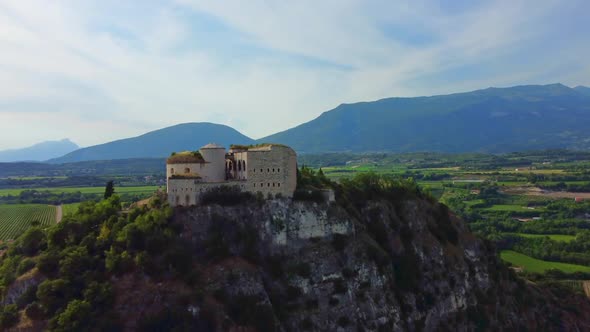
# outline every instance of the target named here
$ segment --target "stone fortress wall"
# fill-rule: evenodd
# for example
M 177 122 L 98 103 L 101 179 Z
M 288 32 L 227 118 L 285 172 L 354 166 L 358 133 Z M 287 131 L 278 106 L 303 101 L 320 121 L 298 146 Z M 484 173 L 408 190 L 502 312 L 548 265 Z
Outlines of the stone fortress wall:
M 261 192 L 264 196 L 280 194 L 285 197 L 292 197 L 296 187 L 296 153 L 289 147 L 283 145 L 267 144 L 256 146 L 246 146 L 234 147 L 227 152 L 224 148 L 214 144 L 208 144 L 200 149 L 198 154 L 194 153 L 185 153 L 170 157 L 167 162 L 167 185 L 168 201 L 171 206 L 187 206 L 199 204 L 200 196 L 209 189 L 223 185 L 240 187 L 242 190 L 254 193 Z

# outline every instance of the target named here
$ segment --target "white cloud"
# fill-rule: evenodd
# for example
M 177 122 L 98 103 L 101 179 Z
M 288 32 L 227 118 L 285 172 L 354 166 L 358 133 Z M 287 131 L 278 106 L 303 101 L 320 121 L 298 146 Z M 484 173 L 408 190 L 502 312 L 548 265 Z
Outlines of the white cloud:
M 41 140 L 69 137 L 80 144 L 87 145 L 130 136 L 181 122 L 208 121 L 225 123 L 255 138 L 274 133 L 309 120 L 340 103 L 375 99 L 399 95 L 421 95 L 527 82 L 565 67 L 564 62 L 553 56 L 561 53 L 554 49 L 529 49 L 557 27 L 548 25 L 584 12 L 572 5 L 566 6 L 556 1 L 490 2 L 450 10 L 430 1 L 394 4 L 388 1 L 220 1 L 178 0 L 174 2 L 64 1 L 0 1 L 0 149 L 31 144 Z M 588 46 L 579 46 L 583 31 L 566 47 L 567 63 L 587 68 Z M 491 76 L 469 75 L 465 78 L 450 78 L 443 86 L 439 83 L 447 72 L 460 71 L 466 66 L 489 66 L 493 63 L 498 72 Z M 572 84 L 588 84 L 587 76 L 565 70 L 554 80 Z M 537 59 L 524 64 L 510 61 L 512 55 L 525 53 Z M 208 24 L 223 26 L 223 33 L 217 34 L 196 30 Z M 426 42 L 414 41 L 420 33 L 426 37 Z M 500 59 L 507 59 L 504 67 L 495 64 Z

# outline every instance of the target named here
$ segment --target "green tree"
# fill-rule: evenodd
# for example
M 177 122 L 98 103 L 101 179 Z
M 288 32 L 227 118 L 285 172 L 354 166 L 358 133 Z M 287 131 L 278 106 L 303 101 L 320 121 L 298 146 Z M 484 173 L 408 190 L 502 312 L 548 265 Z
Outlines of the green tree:
M 107 199 L 111 197 L 115 192 L 114 187 L 114 183 L 111 179 L 111 181 L 108 181 L 105 188 L 104 199 Z
M 16 305 L 12 304 L 13 305 L 7 305 L 3 307 L 0 311 L 0 328 L 4 330 L 14 325 L 18 322 L 18 310 Z
M 55 323 L 57 325 L 55 329 L 57 331 L 78 331 L 87 329 L 91 322 L 91 318 L 92 308 L 90 304 L 86 301 L 78 300 L 74 300 L 69 302 L 66 308 L 62 313 L 58 315 Z

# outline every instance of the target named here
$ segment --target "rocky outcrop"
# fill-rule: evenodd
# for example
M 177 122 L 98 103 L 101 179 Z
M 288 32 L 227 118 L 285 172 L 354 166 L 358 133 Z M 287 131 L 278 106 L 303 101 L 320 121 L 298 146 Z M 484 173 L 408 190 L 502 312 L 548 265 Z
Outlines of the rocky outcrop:
M 249 327 L 260 330 L 296 331 L 301 330 L 325 331 L 458 330 L 498 330 L 582 328 L 588 319 L 582 314 L 588 307 L 588 302 L 579 302 L 576 309 L 566 309 L 551 294 L 524 283 L 502 265 L 492 247 L 469 232 L 464 223 L 440 204 L 426 200 L 384 201 L 371 201 L 359 207 L 280 200 L 273 200 L 258 204 L 223 207 L 217 205 L 177 209 L 174 219 L 185 227 L 181 237 L 190 240 L 202 269 L 197 288 L 203 289 L 203 300 L 193 306 L 219 330 L 229 330 Z

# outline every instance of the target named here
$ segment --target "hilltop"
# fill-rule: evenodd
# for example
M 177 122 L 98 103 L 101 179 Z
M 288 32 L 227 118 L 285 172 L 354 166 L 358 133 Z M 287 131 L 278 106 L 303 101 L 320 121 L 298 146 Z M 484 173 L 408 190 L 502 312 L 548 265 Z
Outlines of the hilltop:
M 47 141 L 35 144 L 31 146 L 19 149 L 12 149 L 0 151 L 0 162 L 34 161 L 44 161 L 49 159 L 58 157 L 75 150 L 80 147 L 68 139 L 63 139 L 58 141 Z
M 201 122 L 203 123 L 186 123 L 164 128 L 135 137 L 115 141 L 76 150 L 61 157 L 50 160 L 51 163 L 68 163 L 81 161 L 141 158 L 163 158 L 169 156 L 172 151 L 178 151 L 193 150 L 208 143 L 214 142 L 226 146 L 233 143 L 240 144 L 249 144 L 254 143 L 252 139 L 225 125 Z

